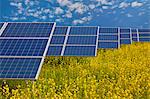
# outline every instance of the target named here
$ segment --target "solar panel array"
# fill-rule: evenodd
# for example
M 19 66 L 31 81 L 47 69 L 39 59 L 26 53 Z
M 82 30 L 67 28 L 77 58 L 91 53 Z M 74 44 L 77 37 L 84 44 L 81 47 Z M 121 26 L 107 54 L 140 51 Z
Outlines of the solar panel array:
M 49 56 L 96 56 L 97 50 L 99 48 L 107 49 L 108 48 L 120 48 L 120 45 L 125 44 L 132 44 L 132 42 L 150 42 L 150 29 L 142 29 L 120 28 L 107 28 L 90 26 L 59 26 L 55 27 L 55 23 L 10 23 L 4 22 L 6 23 L 0 23 L 0 79 L 37 79 L 43 62 L 44 62 L 44 58 L 46 55 Z
M 139 41 L 142 42 L 150 42 L 150 29 L 138 29 L 139 37 Z
M 119 36 L 118 32 L 118 28 L 100 28 L 99 31 L 99 39 L 98 48 L 118 48 L 119 46 L 119 37 L 117 36 Z
M 98 31 L 97 33 L 98 28 L 96 27 L 73 27 L 68 26 L 64 27 L 56 27 L 53 34 L 50 44 L 49 49 L 47 55 L 48 56 L 96 56 L 97 47 Z
M 9 79 L 37 79 L 42 64 L 44 60 L 49 43 L 50 36 L 54 27 L 54 23 L 8 23 L 3 25 L 3 31 L 0 37 L 0 79 L 4 79 L 2 78 Z

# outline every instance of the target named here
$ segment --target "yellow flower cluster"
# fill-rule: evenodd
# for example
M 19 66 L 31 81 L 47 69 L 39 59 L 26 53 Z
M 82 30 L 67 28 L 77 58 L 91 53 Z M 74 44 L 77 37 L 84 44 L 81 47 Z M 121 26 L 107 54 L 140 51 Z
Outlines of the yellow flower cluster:
M 1 86 L 0 91 L 0 99 L 8 99 L 6 98 L 15 99 L 71 99 L 150 99 L 150 43 L 137 43 L 130 45 L 124 45 L 119 49 L 115 49 L 105 50 L 99 49 L 97 57 L 46 57 L 39 79 L 36 81 L 11 81 L 3 82 L 3 86 Z

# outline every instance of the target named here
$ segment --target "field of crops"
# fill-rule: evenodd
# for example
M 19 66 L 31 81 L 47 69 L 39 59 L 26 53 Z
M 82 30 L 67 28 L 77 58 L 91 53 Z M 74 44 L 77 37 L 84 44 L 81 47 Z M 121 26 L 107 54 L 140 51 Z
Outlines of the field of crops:
M 137 43 L 130 45 L 123 45 L 120 49 L 106 50 L 98 50 L 98 57 L 47 57 L 41 71 L 39 79 L 36 81 L 11 81 L 13 80 L 7 81 L 0 81 L 1 85 L 0 92 L 0 99 L 6 98 L 19 99 L 17 98 L 28 99 L 28 98 L 35 99 L 63 99 L 94 99 L 98 98 L 103 99 L 133 99 L 150 99 L 150 43 Z

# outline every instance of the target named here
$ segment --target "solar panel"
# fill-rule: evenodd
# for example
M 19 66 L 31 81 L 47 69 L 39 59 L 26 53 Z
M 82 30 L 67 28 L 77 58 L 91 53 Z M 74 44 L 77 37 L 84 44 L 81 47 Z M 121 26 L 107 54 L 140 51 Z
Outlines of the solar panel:
M 120 29 L 120 32 L 123 33 L 130 33 L 130 29 Z
M 65 36 L 52 36 L 51 43 L 49 44 L 64 44 Z
M 96 47 L 94 46 L 66 46 L 64 54 L 64 56 L 95 56 L 96 52 L 95 53 Z
M 81 45 L 82 44 L 93 45 L 91 44 L 96 45 L 97 36 L 69 36 L 67 42 L 67 44 L 77 44 Z
M 47 44 L 47 41 L 49 40 L 45 39 L 47 40 L 43 39 L 45 40 L 41 39 L 33 39 L 35 40 L 31 39 L 0 39 L 0 56 L 43 56 L 44 50 L 45 52 L 45 48 Z
M 47 51 L 50 44 L 50 39 L 51 41 L 53 31 L 55 26 L 55 23 L 9 23 L 4 25 L 6 25 L 6 27 L 0 37 L 0 69 L 1 67 L 0 74 L 0 79 L 37 79 L 38 76 Z
M 49 45 L 49 49 L 47 55 L 48 56 L 67 56 L 65 55 L 70 56 L 91 56 L 91 55 L 95 56 L 97 43 L 98 34 L 97 29 L 98 31 L 98 27 L 65 27 L 66 28 L 68 29 L 64 31 L 66 32 L 65 38 L 63 38 L 64 36 L 62 34 L 62 30 L 64 27 L 58 27 L 61 28 L 59 32 L 59 30 L 60 29 L 54 30 L 58 32 L 54 34 L 53 35 L 50 46 Z M 81 49 L 89 50 L 89 48 L 93 49 L 90 51 L 86 51 L 90 53 L 87 53 L 79 52 L 78 48 L 79 49 L 83 50 Z M 95 50 L 95 53 L 92 52 L 92 50 Z M 72 52 L 71 54 L 70 51 L 72 49 Z M 76 49 L 73 49 L 71 48 L 75 48 Z M 89 47 L 89 46 L 93 46 L 91 47 Z M 88 46 L 88 47 L 87 47 L 84 46 Z M 86 47 L 85 48 L 84 48 L 82 47 Z M 69 48 L 69 52 L 68 50 Z M 76 53 L 78 52 L 78 54 Z M 71 46 L 73 47 L 70 47 Z M 76 51 L 77 49 L 77 52 Z
M 149 36 L 150 38 L 150 32 L 148 33 L 140 33 L 139 36 L 142 37 L 148 37 Z
M 139 32 L 150 32 L 150 29 L 138 29 Z
M 105 48 L 103 49 L 108 48 L 118 48 L 118 42 L 99 42 L 98 44 L 98 48 Z
M 143 38 L 139 38 L 139 41 L 142 42 L 150 42 L 150 37 L 145 38 L 147 37 Z
M 65 27 L 61 26 L 63 27 L 60 26 L 58 27 L 56 27 L 53 34 L 56 35 L 66 35 L 68 27 L 67 26 Z
M 99 35 L 99 40 L 118 40 L 118 35 Z
M 40 64 L 42 59 L 43 58 L 0 58 L 0 68 L 1 66 L 0 73 L 0 79 L 1 79 L 5 78 L 3 79 L 9 78 L 14 79 L 18 78 L 19 79 L 24 79 L 35 78 Z
M 130 34 L 120 34 L 120 38 L 129 38 L 130 40 Z
M 72 35 L 97 35 L 97 28 L 99 27 L 71 27 L 70 32 L 69 34 Z
M 119 43 L 124 44 L 131 44 L 131 39 L 121 39 L 121 42 Z
M 99 39 L 97 40 L 99 40 L 98 44 L 98 48 L 105 48 L 103 49 L 112 48 L 118 48 L 119 46 L 119 41 L 118 43 L 119 39 L 118 41 L 119 37 L 117 36 L 119 36 L 118 32 L 119 33 L 118 29 L 119 30 L 118 28 L 100 28 L 99 35 Z
M 52 28 L 54 24 L 55 23 L 8 23 L 7 27 L 4 31 L 1 36 L 4 37 L 48 37 L 50 35 Z
M 47 56 L 61 56 L 61 54 L 63 46 L 59 46 L 55 45 L 57 46 L 50 46 L 48 49 Z
M 100 33 L 112 33 L 110 34 L 114 33 L 118 33 L 118 28 L 100 28 Z

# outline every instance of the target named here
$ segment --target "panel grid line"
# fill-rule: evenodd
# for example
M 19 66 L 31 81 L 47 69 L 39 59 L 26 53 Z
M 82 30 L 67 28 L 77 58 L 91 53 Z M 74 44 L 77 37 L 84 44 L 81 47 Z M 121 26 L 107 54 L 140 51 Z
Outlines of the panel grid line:
M 64 43 L 61 53 L 61 56 L 63 56 L 65 51 L 65 49 L 67 42 L 69 34 L 71 27 L 69 26 L 67 30 L 67 31 Z
M 130 27 L 130 41 L 132 45 L 132 29 Z
M 120 48 L 120 26 L 118 29 L 118 48 Z
M 97 32 L 97 36 L 96 45 L 95 52 L 95 56 L 97 56 L 98 44 L 99 35 L 100 27 L 98 25 Z

